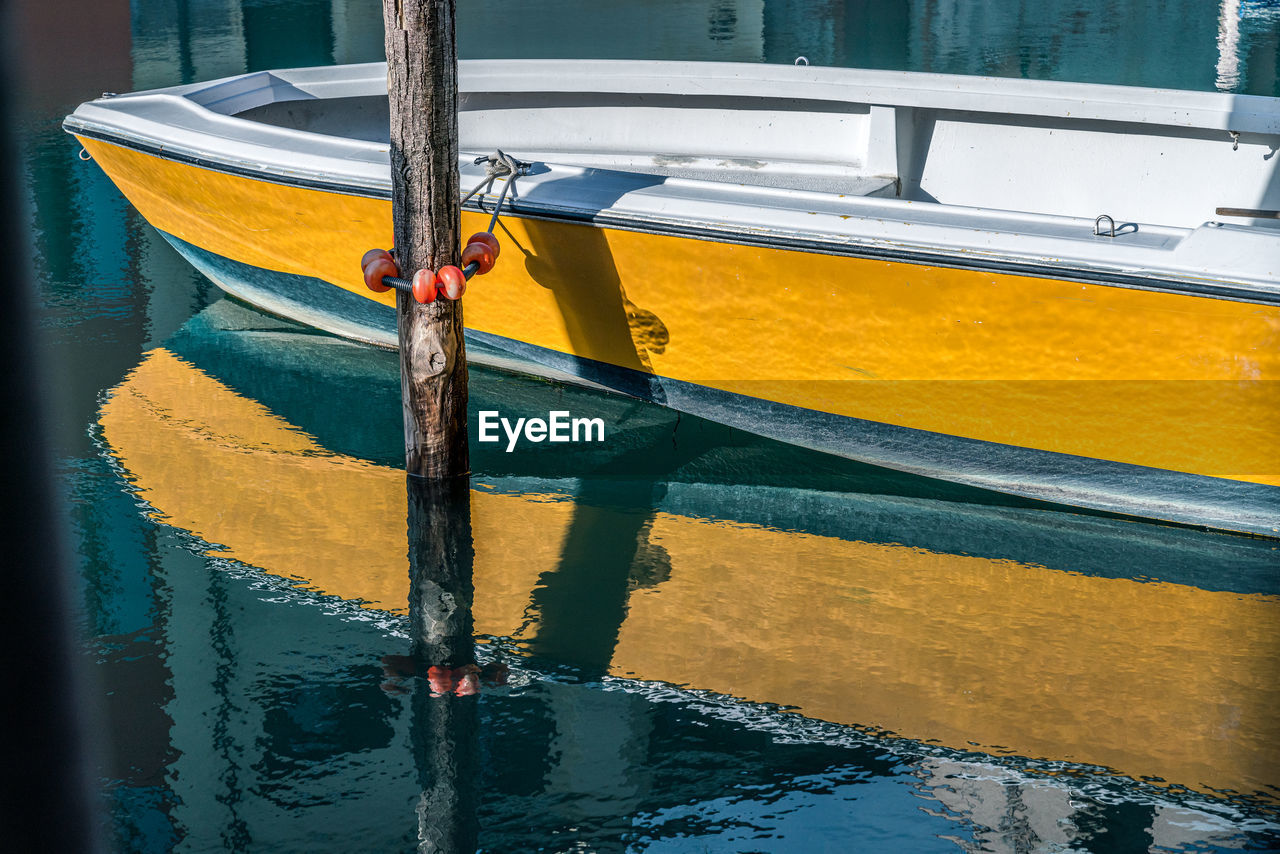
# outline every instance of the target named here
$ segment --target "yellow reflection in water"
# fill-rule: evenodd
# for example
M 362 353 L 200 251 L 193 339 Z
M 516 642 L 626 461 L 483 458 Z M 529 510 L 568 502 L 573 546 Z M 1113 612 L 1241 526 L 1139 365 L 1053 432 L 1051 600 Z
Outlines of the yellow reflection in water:
M 633 591 L 611 664 L 613 673 L 704 688 L 748 700 L 786 704 L 809 716 L 957 747 L 1108 766 L 1131 776 L 1154 776 L 1191 787 L 1255 791 L 1275 782 L 1280 700 L 1280 598 L 1087 576 L 1006 561 L 848 540 L 657 512 L 647 528 L 648 545 L 666 552 L 671 575 L 656 586 Z M 302 431 L 165 350 L 157 349 L 113 392 L 100 413 L 104 437 L 139 492 L 164 520 L 223 548 L 220 553 L 319 591 L 400 614 L 407 600 L 404 473 L 327 451 Z M 556 495 L 503 495 L 473 490 L 477 632 L 513 636 L 535 612 L 528 606 L 541 575 L 557 571 L 576 506 Z
M 1180 585 L 1092 577 L 1005 561 L 660 515 L 652 533 L 669 554 L 673 570 L 668 583 L 633 594 L 613 666 L 637 675 L 705 688 L 734 696 L 794 704 L 806 715 L 831 721 L 884 728 L 903 736 L 961 747 L 972 741 L 987 750 L 1101 765 L 1194 785 L 1261 787 L 1277 769 L 1277 652 L 1280 648 L 1280 602 L 1274 597 L 1202 590 Z

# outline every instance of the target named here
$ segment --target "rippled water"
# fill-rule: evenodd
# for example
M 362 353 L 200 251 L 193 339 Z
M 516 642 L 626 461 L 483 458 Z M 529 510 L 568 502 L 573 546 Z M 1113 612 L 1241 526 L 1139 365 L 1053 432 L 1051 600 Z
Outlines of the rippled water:
M 31 43 L 66 45 L 30 58 L 30 97 L 20 128 L 57 412 L 55 436 L 83 596 L 83 627 L 96 678 L 104 813 L 119 850 L 394 851 L 434 840 L 439 851 L 1204 851 L 1280 847 L 1277 764 L 1280 691 L 1280 576 L 1275 543 L 1044 510 L 816 456 L 632 401 L 476 369 L 471 406 L 527 415 L 561 408 L 605 417 L 611 433 L 604 445 L 474 447 L 472 490 L 456 499 L 474 533 L 474 554 L 454 593 L 471 598 L 479 695 L 432 697 L 442 682 L 413 665 L 423 600 L 411 607 L 395 358 L 265 317 L 225 299 L 169 249 L 56 127 L 60 117 L 88 96 L 270 67 L 374 58 L 381 48 L 378 4 L 141 1 L 96 5 L 72 22 L 52 8 L 26 18 Z M 460 9 L 463 55 L 612 55 L 847 64 L 1277 93 L 1275 3 L 707 2 L 674 3 L 473 2 Z

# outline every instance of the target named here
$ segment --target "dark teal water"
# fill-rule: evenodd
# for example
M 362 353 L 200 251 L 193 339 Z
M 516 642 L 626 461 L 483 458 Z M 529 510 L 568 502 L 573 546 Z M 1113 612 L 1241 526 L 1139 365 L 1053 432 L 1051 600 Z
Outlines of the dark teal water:
M 58 128 L 61 116 L 98 92 L 147 88 L 263 68 L 378 59 L 382 45 L 377 3 L 140 0 L 96 4 L 73 16 L 51 3 L 22 10 L 29 99 L 18 121 L 50 377 L 58 467 L 83 600 L 81 624 L 93 675 L 102 805 L 109 838 L 120 851 L 401 851 L 436 841 L 436 850 L 536 851 L 1206 851 L 1280 847 L 1274 715 L 1280 580 L 1274 543 L 1046 511 L 821 458 L 661 410 L 492 372 L 473 372 L 473 404 L 528 414 L 561 407 L 608 417 L 611 441 L 562 453 L 527 445 L 513 454 L 475 446 L 477 662 L 509 673 L 474 697 L 438 697 L 406 661 L 412 647 L 395 359 L 265 318 L 231 302 L 180 260 Z M 1277 4 L 1244 1 L 1230 22 L 1213 2 L 702 2 L 465 2 L 459 12 L 463 56 L 613 56 L 839 64 L 1277 94 Z M 232 423 L 210 422 L 209 394 L 234 403 Z

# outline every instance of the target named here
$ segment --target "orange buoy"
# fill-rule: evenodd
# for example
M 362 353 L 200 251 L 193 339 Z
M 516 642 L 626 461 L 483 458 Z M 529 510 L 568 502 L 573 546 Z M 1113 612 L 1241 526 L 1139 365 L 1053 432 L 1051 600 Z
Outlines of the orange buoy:
M 500 253 L 500 245 L 495 235 L 491 232 L 486 231 L 473 234 L 467 241 L 468 246 L 479 243 L 490 247 L 495 262 Z
M 456 266 L 449 265 L 441 268 L 436 275 L 439 289 L 440 287 L 449 299 L 458 300 L 463 294 L 466 287 L 466 278 L 464 272 Z
M 365 253 L 361 260 L 361 268 L 363 272 L 375 258 L 384 257 L 389 260 L 394 260 L 392 255 L 388 250 L 382 249 L 371 249 Z
M 433 302 L 437 295 L 436 274 L 428 269 L 420 269 L 414 275 L 412 281 L 412 293 L 417 302 L 421 304 L 428 304 Z
M 470 243 L 462 250 L 461 263 L 464 268 L 470 263 L 477 262 L 477 274 L 485 274 L 493 268 L 495 261 L 495 255 L 487 244 L 480 242 Z
M 390 285 L 383 284 L 382 280 L 384 276 L 399 277 L 399 270 L 389 254 L 385 257 L 381 256 L 375 256 L 364 269 L 364 276 L 367 287 L 374 292 L 382 293 L 391 289 Z

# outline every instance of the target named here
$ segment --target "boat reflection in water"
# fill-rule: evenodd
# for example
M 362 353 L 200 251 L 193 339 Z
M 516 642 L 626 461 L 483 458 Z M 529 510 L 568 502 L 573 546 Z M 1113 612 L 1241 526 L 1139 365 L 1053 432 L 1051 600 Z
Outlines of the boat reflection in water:
M 471 802 L 483 846 L 496 850 L 531 833 L 602 846 L 677 836 L 815 840 L 811 810 L 861 797 L 861 811 L 824 815 L 825 824 L 920 850 L 1028 850 L 1028 845 L 1085 845 L 1098 837 L 1170 848 L 1274 837 L 1280 702 L 1280 614 L 1274 542 L 1067 513 L 828 459 L 625 398 L 472 369 L 472 410 L 493 409 L 512 419 L 561 410 L 606 421 L 606 442 L 563 445 L 473 444 L 474 622 L 482 662 L 509 663 L 512 685 L 484 690 L 465 739 L 479 739 L 480 794 Z M 193 536 L 273 606 L 273 630 L 306 638 L 403 632 L 406 606 L 405 491 L 394 356 L 271 320 L 224 299 L 199 314 L 164 347 L 152 350 L 102 405 L 99 437 L 155 517 Z M 389 700 L 314 700 L 309 713 L 359 730 L 353 707 L 390 732 L 415 727 L 420 784 L 424 755 L 450 739 L 448 726 L 421 738 L 432 714 L 422 684 L 391 669 L 383 674 L 385 698 L 419 685 L 412 715 Z M 388 734 L 363 747 L 371 764 L 325 758 L 333 795 L 399 786 Z M 275 746 L 248 723 L 239 743 L 263 766 Z M 293 693 L 265 716 L 294 714 Z M 404 800 L 395 788 L 393 819 L 404 825 Z M 304 786 L 278 771 L 272 787 Z M 173 738 L 185 728 L 175 702 Z M 809 830 L 787 822 L 805 813 Z

